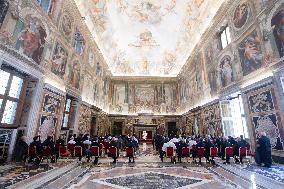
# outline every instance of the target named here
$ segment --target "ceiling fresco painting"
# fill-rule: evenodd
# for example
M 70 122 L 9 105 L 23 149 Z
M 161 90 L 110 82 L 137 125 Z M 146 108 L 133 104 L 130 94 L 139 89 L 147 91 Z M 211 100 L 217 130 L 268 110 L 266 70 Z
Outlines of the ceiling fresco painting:
M 114 76 L 160 76 L 175 77 L 179 73 L 201 36 L 209 25 L 217 11 L 225 0 L 150 0 L 76 0 L 77 5 L 101 51 L 111 71 Z

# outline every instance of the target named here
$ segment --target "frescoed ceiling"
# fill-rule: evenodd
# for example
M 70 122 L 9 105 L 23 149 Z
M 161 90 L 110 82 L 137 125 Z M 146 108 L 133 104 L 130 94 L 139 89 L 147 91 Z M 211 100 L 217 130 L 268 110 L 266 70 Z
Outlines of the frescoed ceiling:
M 201 36 L 209 25 L 220 6 L 226 0 L 75 0 L 78 7 L 87 24 L 111 71 L 114 76 L 158 76 L 175 77 L 185 63 Z

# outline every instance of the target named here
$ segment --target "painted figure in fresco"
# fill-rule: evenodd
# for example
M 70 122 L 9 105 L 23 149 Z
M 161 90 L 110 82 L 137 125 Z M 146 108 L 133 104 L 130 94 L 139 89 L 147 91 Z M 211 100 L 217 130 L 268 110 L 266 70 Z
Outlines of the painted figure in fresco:
M 248 17 L 249 11 L 248 4 L 246 2 L 242 2 L 244 3 L 239 4 L 236 9 L 234 13 L 234 15 L 233 22 L 235 27 L 238 28 L 242 28 L 243 26 L 246 22 Z
M 52 57 L 52 69 L 51 67 L 52 72 L 59 76 L 63 77 L 64 73 L 65 75 L 65 71 L 68 55 L 65 49 L 63 49 L 63 47 L 57 43 L 54 53 Z
M 261 41 L 260 37 L 258 36 L 257 35 L 256 31 L 255 31 L 241 42 L 239 46 L 239 50 L 240 60 L 242 65 L 243 75 L 246 75 L 258 69 L 262 66 L 262 60 L 263 56 L 262 54 L 260 45 Z
M 60 101 L 58 99 L 51 97 L 53 96 L 46 95 L 44 99 L 43 111 L 49 113 L 56 113 L 60 105 Z
M 4 20 L 8 10 L 9 4 L 10 3 L 6 0 L 2 1 L 0 3 L 0 28 Z
M 78 61 L 74 61 L 73 66 L 72 64 L 72 69 L 70 71 L 70 80 L 71 84 L 74 88 L 79 89 L 80 79 L 80 65 Z
M 19 41 L 23 42 L 22 43 L 21 46 L 23 49 L 24 54 L 25 54 L 31 58 L 37 63 L 39 64 L 41 62 L 43 50 L 44 48 L 46 36 L 47 36 L 45 31 L 38 21 L 37 19 L 31 18 L 30 17 L 29 22 L 24 30 L 22 31 L 21 32 L 19 36 Z
M 221 60 L 220 67 L 220 75 L 222 87 L 224 87 L 231 83 L 232 81 L 232 71 L 231 58 L 230 56 L 226 56 Z
M 70 35 L 72 31 L 72 17 L 71 19 L 70 15 L 64 14 L 62 18 L 62 20 L 61 27 L 63 32 L 65 36 L 70 36 Z
M 96 67 L 96 76 L 101 77 L 102 75 L 102 68 L 99 62 L 97 62 Z
M 95 57 L 93 53 L 91 51 L 89 54 L 89 61 L 88 62 L 91 67 L 93 67 L 95 62 Z
M 85 41 L 82 34 L 80 34 L 82 33 L 77 30 L 79 29 L 76 29 L 76 31 L 74 35 L 74 47 L 77 54 L 82 55 L 84 51 L 85 43 Z
M 283 57 L 284 55 L 284 8 L 276 14 L 272 19 L 271 23 L 273 30 L 273 32 L 275 40 L 278 50 L 280 57 Z
M 216 94 L 217 90 L 217 71 L 215 70 L 211 70 L 213 71 L 208 72 L 209 81 L 211 90 L 211 95 Z

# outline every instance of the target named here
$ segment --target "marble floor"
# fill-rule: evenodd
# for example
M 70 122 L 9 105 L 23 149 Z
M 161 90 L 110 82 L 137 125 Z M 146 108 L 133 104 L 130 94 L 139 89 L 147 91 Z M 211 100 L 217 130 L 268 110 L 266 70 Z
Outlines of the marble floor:
M 156 154 L 152 151 L 150 145 L 147 151 L 138 153 L 135 163 L 128 163 L 128 159 L 123 156 L 123 151 L 116 165 L 111 163 L 113 159 L 105 158 L 100 158 L 98 167 L 84 161 L 80 162 L 75 159 L 60 159 L 57 163 L 53 164 L 42 163 L 38 168 L 30 165 L 21 165 L 9 164 L 4 166 L 0 166 L 0 189 L 5 188 L 34 189 L 32 188 L 57 189 L 63 189 L 67 188 L 76 189 L 141 189 L 171 189 L 176 188 L 181 189 L 185 188 L 202 189 L 220 189 L 241 188 L 250 189 L 261 188 L 284 189 L 284 166 L 274 165 L 270 168 L 258 167 L 252 164 L 236 165 L 237 164 L 224 165 L 221 160 L 217 160 L 217 165 L 213 166 L 202 162 L 202 165 L 198 165 L 191 161 L 183 160 L 183 163 L 172 164 L 169 159 L 162 163 Z

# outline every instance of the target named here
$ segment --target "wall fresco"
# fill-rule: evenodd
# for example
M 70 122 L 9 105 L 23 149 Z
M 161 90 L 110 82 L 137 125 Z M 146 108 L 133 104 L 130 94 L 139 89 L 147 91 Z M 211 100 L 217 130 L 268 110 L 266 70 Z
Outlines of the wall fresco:
M 51 71 L 55 74 L 62 78 L 64 76 L 67 63 L 68 57 L 68 53 L 62 45 L 58 43 L 57 42 L 51 60 L 52 64 Z
M 261 48 L 261 37 L 256 33 L 258 32 L 254 31 L 249 35 L 240 43 L 238 48 L 240 59 L 240 60 L 242 67 L 243 74 L 244 76 L 249 74 L 254 71 L 258 69 L 262 66 L 263 58 L 263 54 Z
M 284 55 L 284 6 L 282 6 L 282 7 L 273 17 L 271 21 L 271 25 L 273 29 L 273 33 L 276 44 L 279 54 L 280 57 L 283 57 Z
M 18 35 L 18 42 L 20 50 L 21 51 L 28 56 L 33 59 L 36 63 L 40 63 L 42 59 L 42 56 L 47 35 L 43 25 L 42 25 L 40 20 L 37 18 L 29 16 L 26 17 L 27 22 L 24 26 L 24 27 Z

